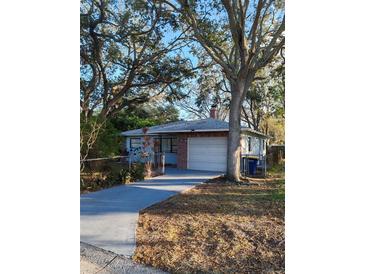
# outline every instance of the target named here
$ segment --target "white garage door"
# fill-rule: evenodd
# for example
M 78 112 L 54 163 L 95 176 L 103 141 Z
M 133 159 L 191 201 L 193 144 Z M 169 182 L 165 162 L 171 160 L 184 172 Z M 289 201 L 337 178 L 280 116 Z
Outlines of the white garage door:
M 194 170 L 221 171 L 225 172 L 227 168 L 227 137 L 197 137 L 195 138 L 188 138 L 188 159 L 187 168 Z

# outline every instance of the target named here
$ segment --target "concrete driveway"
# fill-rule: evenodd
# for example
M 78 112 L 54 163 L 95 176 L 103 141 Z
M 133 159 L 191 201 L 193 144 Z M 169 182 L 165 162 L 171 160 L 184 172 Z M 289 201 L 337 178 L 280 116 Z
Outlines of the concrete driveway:
M 223 174 L 219 172 L 180 170 L 171 168 L 166 170 L 166 175 L 155 177 L 151 179 L 128 185 L 119 186 L 92 193 L 81 195 L 80 200 L 80 241 L 126 256 L 132 256 L 136 245 L 135 234 L 139 213 L 140 210 L 160 201 L 164 200 L 171 196 L 186 190 L 209 179 Z

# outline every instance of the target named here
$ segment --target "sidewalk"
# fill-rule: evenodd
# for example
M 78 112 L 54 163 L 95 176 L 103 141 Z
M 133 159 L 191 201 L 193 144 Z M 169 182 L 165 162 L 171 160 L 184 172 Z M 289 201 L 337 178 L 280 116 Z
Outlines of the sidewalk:
M 118 255 L 110 251 L 108 251 L 80 242 L 80 274 L 123 274 L 131 273 L 142 274 L 161 274 L 168 273 L 153 268 L 144 266 L 136 263 L 132 261 L 132 260 L 120 255 Z

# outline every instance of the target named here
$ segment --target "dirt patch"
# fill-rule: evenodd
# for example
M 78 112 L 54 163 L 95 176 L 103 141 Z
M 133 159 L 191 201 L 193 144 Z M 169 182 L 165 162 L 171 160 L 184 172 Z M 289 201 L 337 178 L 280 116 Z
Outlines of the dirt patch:
M 137 246 L 134 259 L 139 262 L 166 270 L 173 273 L 284 273 L 284 260 L 285 243 L 284 230 L 284 210 L 285 204 L 284 181 L 267 182 L 264 184 L 249 186 L 228 184 L 224 178 L 218 178 L 196 187 L 182 194 L 178 195 L 144 210 L 140 214 L 137 232 Z

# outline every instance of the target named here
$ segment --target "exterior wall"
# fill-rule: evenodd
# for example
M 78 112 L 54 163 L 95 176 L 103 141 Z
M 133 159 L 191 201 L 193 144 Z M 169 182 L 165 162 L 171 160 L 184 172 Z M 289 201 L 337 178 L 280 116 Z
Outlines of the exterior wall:
M 177 149 L 177 167 L 182 169 L 186 169 L 187 167 L 187 139 L 190 137 L 223 137 L 227 136 L 228 138 L 228 132 L 192 132 L 190 133 L 181 133 L 177 135 L 178 148 Z
M 221 131 L 223 132 L 194 132 L 174 134 L 177 138 L 177 153 L 166 153 L 166 164 L 177 164 L 177 168 L 186 169 L 187 167 L 187 157 L 188 159 L 187 150 L 187 139 L 190 137 L 228 137 L 228 132 Z M 247 154 L 256 155 L 260 154 L 262 155 L 266 155 L 266 146 L 262 146 L 262 140 L 265 139 L 252 135 L 245 134 L 241 136 L 241 150 L 242 154 Z M 252 141 L 252 150 L 250 153 L 248 150 L 248 136 L 250 136 Z M 126 148 L 128 152 L 130 149 L 130 137 L 126 137 Z
M 165 153 L 165 163 L 167 164 L 176 165 L 177 163 L 177 153 Z M 126 137 L 126 142 L 125 146 L 128 153 L 130 150 L 130 137 Z M 144 137 L 132 137 L 133 138 L 140 138 L 142 139 Z M 152 142 L 154 142 L 154 138 L 152 137 L 151 136 Z
M 177 141 L 178 145 L 177 150 L 177 168 L 184 169 L 188 168 L 187 167 L 187 137 L 183 136 L 177 136 Z
M 241 136 L 241 152 L 242 154 L 257 155 L 266 155 L 266 147 L 263 143 L 264 138 L 261 138 L 256 136 L 246 135 L 246 134 Z M 251 137 L 251 151 L 248 151 L 248 137 Z

